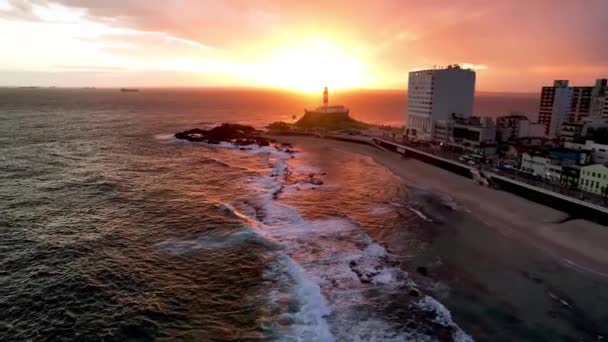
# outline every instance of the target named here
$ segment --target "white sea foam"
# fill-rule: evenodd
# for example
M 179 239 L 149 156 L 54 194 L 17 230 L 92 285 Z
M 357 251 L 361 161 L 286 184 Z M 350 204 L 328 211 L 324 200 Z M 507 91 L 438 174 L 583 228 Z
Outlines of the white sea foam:
M 387 205 L 379 205 L 381 206 L 377 206 L 370 209 L 369 213 L 373 215 L 380 215 L 378 216 L 386 215 L 395 211 L 395 209 L 393 206 Z
M 361 321 L 355 322 L 351 324 L 346 324 L 345 329 L 350 332 L 350 336 L 345 340 L 356 342 L 428 342 L 435 341 L 435 339 L 425 335 L 420 334 L 414 331 L 410 332 L 391 332 L 391 327 L 385 322 L 379 319 L 369 319 Z M 388 332 L 385 334 L 377 333 L 379 332 Z
M 177 140 L 174 135 L 175 134 L 158 134 L 154 135 L 154 138 L 158 140 L 165 141 Z
M 219 233 L 215 234 L 207 234 L 189 238 L 170 239 L 157 244 L 157 248 L 170 255 L 182 255 L 204 250 L 224 249 L 230 246 L 234 246 L 248 242 L 255 241 L 261 244 L 266 244 L 269 248 L 277 247 L 273 242 L 263 237 L 257 231 L 244 227 L 235 231 L 224 234 Z
M 304 220 L 296 209 L 274 200 L 272 195 L 281 188 L 284 194 L 295 196 L 307 187 L 286 186 L 279 182 L 287 172 L 308 172 L 317 169 L 302 167 L 289 170 L 288 155 L 269 155 L 271 167 L 271 177 L 256 177 L 251 184 L 257 195 L 251 202 L 264 212 L 259 229 L 265 230 L 264 235 L 283 246 L 281 263 L 292 281 L 291 293 L 295 294 L 300 307 L 293 317 L 290 332 L 285 333 L 285 340 L 313 340 L 328 341 L 334 339 L 360 341 L 425 341 L 433 338 L 413 331 L 397 331 L 387 322 L 366 315 L 361 308 L 368 305 L 364 293 L 369 286 L 391 289 L 401 286 L 411 286 L 415 285 L 404 271 L 387 265 L 385 258 L 390 257 L 385 248 L 372 240 L 363 230 L 350 220 L 339 218 Z M 437 322 L 452 328 L 454 338 L 459 341 L 473 340 L 454 323 L 448 310 L 442 305 L 430 297 L 425 297 L 418 305 L 435 312 Z M 377 213 L 387 213 L 402 205 L 396 203 L 375 208 Z M 432 220 L 417 209 L 408 208 L 427 221 Z
M 280 340 L 287 341 L 297 340 L 298 341 L 310 341 L 331 342 L 335 340 L 331 332 L 326 318 L 331 312 L 326 300 L 322 294 L 319 285 L 310 279 L 300 265 L 284 254 L 277 257 L 281 270 L 288 276 L 288 280 L 292 285 L 287 295 L 292 297 L 297 302 L 298 308 L 297 312 L 291 313 L 287 310 L 281 313 L 281 319 L 287 318 L 293 323 L 289 326 L 289 330 L 285 334 Z M 273 296 L 276 301 L 276 291 Z
M 424 214 L 420 211 L 410 206 L 408 206 L 408 209 L 413 212 L 418 216 L 424 220 L 428 222 L 433 222 L 433 220 Z
M 468 335 L 459 327 L 455 323 L 452 319 L 451 314 L 447 308 L 443 305 L 433 298 L 428 296 L 424 296 L 415 303 L 416 306 L 424 311 L 430 312 L 434 314 L 433 321 L 443 326 L 452 328 L 453 334 L 452 338 L 456 341 L 465 342 L 473 341 L 472 337 Z
M 251 194 L 236 207 L 251 205 L 251 210 L 239 211 L 227 203 L 218 207 L 234 218 L 240 219 L 255 232 L 254 237 L 238 231 L 232 239 L 218 239 L 201 238 L 184 241 L 172 241 L 161 244 L 161 248 L 170 253 L 182 253 L 203 248 L 221 248 L 222 244 L 242 241 L 241 233 L 248 238 L 262 238 L 282 247 L 273 250 L 277 263 L 269 267 L 267 276 L 271 278 L 268 301 L 272 312 L 271 319 L 273 326 L 282 336 L 279 340 L 292 341 L 328 341 L 341 340 L 364 341 L 425 341 L 433 338 L 413 331 L 399 331 L 391 324 L 365 311 L 366 306 L 373 312 L 374 304 L 368 302 L 365 293 L 371 288 L 390 291 L 400 286 L 414 286 L 408 274 L 388 264 L 386 259 L 391 257 L 384 247 L 374 241 L 356 223 L 344 218 L 332 218 L 305 220 L 296 209 L 274 199 L 279 190 L 292 197 L 310 188 L 301 184 L 286 186 L 283 181 L 288 172 L 298 173 L 319 172 L 313 167 L 289 168 L 290 154 L 265 147 L 253 147 L 244 152 L 266 155 L 269 161 L 268 174 L 250 179 Z M 454 338 L 460 341 L 471 341 L 470 337 L 455 325 L 448 310 L 431 297 L 424 297 L 416 304 L 424 310 L 435 312 L 437 322 L 453 328 Z M 399 203 L 378 207 L 378 213 L 393 210 Z M 431 220 L 416 209 L 409 208 L 425 220 Z M 256 212 L 255 216 L 245 214 L 249 212 Z

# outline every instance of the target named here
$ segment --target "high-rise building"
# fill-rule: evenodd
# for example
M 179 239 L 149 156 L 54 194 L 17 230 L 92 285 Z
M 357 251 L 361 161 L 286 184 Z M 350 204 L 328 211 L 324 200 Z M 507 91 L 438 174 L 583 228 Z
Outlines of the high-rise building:
M 598 79 L 595 86 L 593 90 L 593 94 L 589 118 L 591 119 L 588 121 L 608 120 L 608 79 Z
M 433 138 L 437 121 L 448 121 L 454 113 L 464 117 L 472 116 L 473 110 L 473 104 L 475 88 L 475 72 L 469 69 L 464 69 L 457 65 L 451 65 L 445 68 L 409 72 L 408 89 L 408 105 L 406 134 L 408 138 L 427 140 Z
M 570 87 L 570 101 L 569 108 L 568 112 L 566 116 L 565 122 L 572 123 L 578 123 L 589 116 L 592 100 L 592 95 L 594 90 L 594 86 L 577 86 L 573 87 Z
M 553 138 L 557 136 L 561 128 L 562 124 L 565 120 L 570 108 L 570 89 L 568 86 L 568 80 L 555 80 L 553 86 L 548 86 L 542 87 L 538 120 L 538 122 L 545 126 L 545 134 L 548 136 Z
M 595 86 L 582 86 L 568 87 L 568 80 L 556 80 L 552 86 L 542 88 L 538 121 L 545 125 L 546 133 L 549 137 L 557 137 L 561 131 L 569 131 L 561 129 L 563 125 L 575 126 L 586 122 L 601 119 L 608 119 L 608 105 L 607 101 L 608 89 L 608 79 L 597 79 Z

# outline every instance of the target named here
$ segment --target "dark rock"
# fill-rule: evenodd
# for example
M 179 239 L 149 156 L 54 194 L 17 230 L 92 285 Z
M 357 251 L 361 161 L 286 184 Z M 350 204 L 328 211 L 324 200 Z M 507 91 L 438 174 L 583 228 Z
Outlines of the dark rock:
M 310 181 L 311 184 L 319 186 L 324 184 L 325 183 L 321 180 L 317 178 L 312 178 Z
M 351 260 L 349 263 L 350 267 L 355 267 L 357 264 L 358 263 L 354 260 Z
M 417 266 L 417 272 L 422 275 L 424 276 L 428 276 L 428 270 L 427 268 L 423 266 L 419 266 L 418 268 Z
M 244 125 L 226 123 L 208 130 L 197 128 L 176 133 L 175 138 L 197 142 L 206 142 L 212 144 L 218 144 L 221 142 L 232 142 L 239 146 L 245 146 L 255 144 L 262 146 L 269 146 L 271 141 L 271 140 L 260 136 L 258 131 L 256 131 L 253 127 Z
M 409 291 L 409 295 L 413 297 L 418 297 L 420 296 L 420 292 L 416 289 L 412 289 Z

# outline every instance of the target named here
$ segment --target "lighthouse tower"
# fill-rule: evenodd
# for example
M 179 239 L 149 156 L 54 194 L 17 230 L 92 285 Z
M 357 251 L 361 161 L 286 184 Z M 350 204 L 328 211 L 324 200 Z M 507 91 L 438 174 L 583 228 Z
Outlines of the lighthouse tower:
M 328 96 L 328 87 L 325 87 L 323 94 L 323 101 L 322 105 L 321 105 L 316 108 L 312 110 L 305 109 L 305 114 L 320 115 L 328 114 L 332 114 L 335 116 L 339 114 L 345 114 L 347 117 L 349 113 L 349 109 L 342 105 L 329 105 Z

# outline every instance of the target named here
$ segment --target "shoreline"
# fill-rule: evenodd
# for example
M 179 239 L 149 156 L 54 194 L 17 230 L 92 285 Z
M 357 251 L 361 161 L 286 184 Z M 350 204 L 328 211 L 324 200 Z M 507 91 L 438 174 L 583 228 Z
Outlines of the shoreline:
M 325 146 L 363 155 L 373 158 L 377 163 L 385 167 L 407 184 L 415 187 L 431 189 L 434 193 L 447 194 L 463 207 L 467 212 L 480 222 L 492 227 L 505 237 L 516 239 L 554 258 L 559 264 L 577 271 L 608 279 L 608 251 L 604 248 L 608 243 L 608 231 L 605 227 L 591 221 L 579 220 L 567 220 L 568 214 L 507 192 L 481 186 L 471 180 L 415 159 L 403 159 L 393 152 L 380 150 L 368 145 L 342 141 L 303 136 L 289 136 L 281 135 L 272 137 L 295 145 L 318 144 L 322 142 Z

